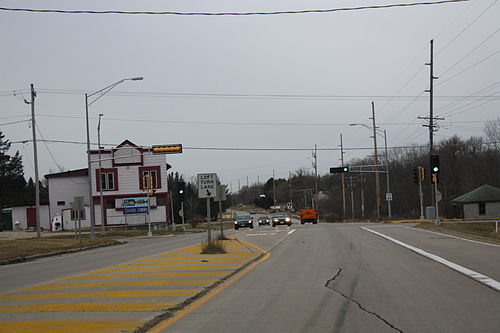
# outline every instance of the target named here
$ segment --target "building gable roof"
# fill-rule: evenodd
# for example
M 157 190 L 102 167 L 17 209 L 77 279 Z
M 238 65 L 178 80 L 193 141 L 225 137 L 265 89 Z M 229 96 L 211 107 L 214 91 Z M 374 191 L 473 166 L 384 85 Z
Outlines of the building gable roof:
M 485 184 L 463 195 L 452 200 L 453 203 L 462 203 L 460 204 L 468 203 L 491 202 L 500 202 L 500 189 L 486 184 Z

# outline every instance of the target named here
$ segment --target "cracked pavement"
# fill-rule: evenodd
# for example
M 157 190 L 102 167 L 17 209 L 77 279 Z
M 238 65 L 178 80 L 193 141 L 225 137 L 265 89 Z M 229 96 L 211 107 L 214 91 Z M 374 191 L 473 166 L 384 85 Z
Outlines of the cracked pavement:
M 340 295 L 348 302 L 353 303 L 357 305 L 359 309 L 374 316 L 391 328 L 401 333 L 404 333 L 404 331 L 391 324 L 388 320 L 384 318 L 379 314 L 375 312 L 369 310 L 365 307 L 358 301 L 352 298 L 352 296 L 347 295 L 343 292 L 339 290 L 334 287 L 336 280 L 341 274 L 343 268 L 339 268 L 336 274 L 330 279 L 326 282 L 325 287 L 331 290 Z M 353 291 L 351 289 L 350 294 L 352 295 Z

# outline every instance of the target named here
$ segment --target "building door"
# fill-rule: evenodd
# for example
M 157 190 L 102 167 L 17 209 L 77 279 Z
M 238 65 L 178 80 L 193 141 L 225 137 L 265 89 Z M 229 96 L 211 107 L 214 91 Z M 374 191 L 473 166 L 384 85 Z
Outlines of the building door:
M 31 227 L 36 228 L 36 208 L 26 208 L 27 222 L 27 227 L 29 228 Z

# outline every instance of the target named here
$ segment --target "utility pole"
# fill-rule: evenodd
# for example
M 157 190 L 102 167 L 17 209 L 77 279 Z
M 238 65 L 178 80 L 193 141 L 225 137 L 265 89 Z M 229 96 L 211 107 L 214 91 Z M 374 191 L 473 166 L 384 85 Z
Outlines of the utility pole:
M 417 117 L 420 119 L 428 119 L 430 125 L 422 125 L 425 127 L 429 127 L 429 156 L 433 154 L 434 147 L 433 133 L 434 135 L 436 124 L 435 126 L 435 121 L 440 120 L 444 120 L 444 118 L 434 117 L 433 108 L 433 93 L 434 95 L 433 81 L 439 78 L 434 75 L 433 47 L 433 39 L 430 42 L 430 62 L 425 64 L 430 66 L 429 89 L 424 91 L 429 93 L 429 118 L 421 117 Z M 436 218 L 437 216 L 437 202 L 436 198 L 437 188 L 437 183 L 433 183 L 431 190 L 431 200 L 433 204 L 436 208 Z M 428 170 L 431 170 L 430 165 Z
M 344 173 L 341 174 L 342 185 L 342 189 L 343 209 L 343 219 L 345 219 L 346 213 L 346 206 L 345 187 L 345 177 Z M 341 133 L 340 136 L 340 140 L 341 156 L 340 161 L 341 159 L 341 167 L 344 167 L 344 160 L 343 141 L 343 137 Z
M 374 103 L 372 100 L 372 114 L 373 128 L 374 150 L 375 166 L 375 170 L 376 202 L 376 213 L 377 221 L 380 221 L 380 184 L 378 168 L 378 159 L 377 146 L 376 129 L 377 131 L 375 116 L 375 110 Z
M 353 221 L 355 217 L 354 214 L 354 204 L 353 185 L 353 177 L 351 176 L 349 177 L 350 181 L 350 185 L 351 203 L 351 207 L 352 219 Z
M 292 182 L 291 173 L 289 170 L 289 193 L 290 199 L 289 201 L 291 206 L 290 210 L 294 209 L 293 208 L 292 193 Z
M 273 211 L 276 211 L 276 197 L 275 180 L 275 172 L 273 168 L 273 208 L 274 206 Z
M 249 189 L 249 179 L 247 175 L 246 177 L 247 189 Z
M 384 134 L 385 152 L 386 172 L 386 179 L 387 193 L 391 193 L 390 197 L 386 197 L 387 204 L 388 208 L 388 215 L 389 219 L 392 219 L 392 211 L 391 206 L 392 198 L 392 194 L 390 190 L 390 186 L 389 165 L 388 154 L 387 143 L 387 139 L 386 130 L 384 130 Z
M 24 103 L 31 104 L 31 115 L 32 135 L 33 143 L 34 161 L 35 183 L 35 195 L 36 215 L 35 213 L 36 219 L 36 223 L 37 239 L 41 239 L 40 222 L 40 195 L 39 182 L 38 159 L 37 149 L 36 132 L 35 109 L 35 101 L 36 93 L 34 89 L 34 85 L 32 84 L 30 85 L 31 97 L 31 102 L 27 102 L 26 99 Z
M 434 130 L 433 115 L 433 82 L 435 78 L 433 74 L 433 68 L 434 64 L 433 59 L 433 40 L 431 40 L 430 43 L 430 61 L 427 65 L 431 66 L 430 67 L 430 82 L 429 91 L 428 89 L 430 99 L 429 102 L 429 138 L 430 154 L 432 154 L 433 150 L 433 134 Z
M 98 175 L 99 173 L 98 181 L 100 185 L 100 202 L 101 222 L 101 235 L 104 236 L 105 234 L 105 228 L 104 207 L 103 193 L 102 184 L 102 167 L 101 154 L 100 137 L 100 133 L 101 117 L 104 115 L 102 114 L 103 113 L 99 114 L 97 131 L 98 133 L 98 156 L 99 160 L 98 165 L 99 170 Z
M 315 198 L 313 201 L 313 209 L 318 210 L 318 175 L 317 168 L 318 170 L 317 157 L 317 146 L 315 143 L 315 148 L 313 154 L 312 154 L 314 159 L 313 163 L 313 167 L 315 171 Z
M 365 177 L 363 173 L 361 173 L 360 178 L 361 182 L 360 182 L 361 200 L 361 216 L 364 220 L 365 216 L 365 206 L 364 197 L 364 193 Z
M 419 190 L 420 208 L 420 219 L 424 219 L 424 213 L 423 200 L 422 181 L 422 175 L 424 172 L 422 169 L 424 168 L 420 166 L 418 166 L 418 180 Z

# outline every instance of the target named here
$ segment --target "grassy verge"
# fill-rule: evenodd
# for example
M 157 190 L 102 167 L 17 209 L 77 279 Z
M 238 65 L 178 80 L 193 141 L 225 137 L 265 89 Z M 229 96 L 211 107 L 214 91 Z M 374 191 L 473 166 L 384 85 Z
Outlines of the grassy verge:
M 6 240 L 0 241 L 0 260 L 8 260 L 43 254 L 60 251 L 76 249 L 90 246 L 101 245 L 115 242 L 108 239 L 97 239 L 99 240 L 82 239 L 82 245 L 78 240 L 72 239 L 62 239 L 46 238 L 41 240 L 33 239 L 28 239 Z
M 438 225 L 433 224 L 435 223 L 421 223 L 415 226 L 415 227 L 427 230 L 439 232 L 469 239 L 491 243 L 500 244 L 500 235 L 495 233 L 495 223 L 449 223 Z

